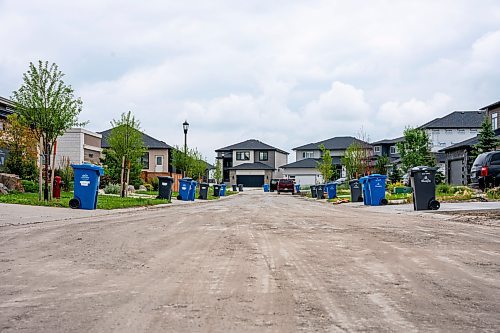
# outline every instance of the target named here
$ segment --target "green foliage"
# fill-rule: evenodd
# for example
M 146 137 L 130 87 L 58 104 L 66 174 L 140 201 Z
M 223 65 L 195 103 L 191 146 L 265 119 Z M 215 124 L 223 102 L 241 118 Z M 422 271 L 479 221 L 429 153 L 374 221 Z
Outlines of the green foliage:
M 104 192 L 107 194 L 120 194 L 121 186 L 118 184 L 109 184 L 104 188 Z
M 500 146 L 500 140 L 495 137 L 495 132 L 493 131 L 491 123 L 488 117 L 485 117 L 478 135 L 479 140 L 478 144 L 474 145 L 472 154 L 474 158 L 480 154 L 485 152 L 494 151 L 496 147 Z
M 400 182 L 402 179 L 402 174 L 400 169 L 395 165 L 394 165 L 391 172 L 389 176 L 389 178 L 392 184 L 393 184 Z
M 487 190 L 486 194 L 489 199 L 500 200 L 500 187 L 497 187 Z
M 375 172 L 379 174 L 386 175 L 387 173 L 388 166 L 389 162 L 389 158 L 385 155 L 380 155 L 382 156 L 378 156 L 376 161 L 375 168 Z
M 25 192 L 30 193 L 34 193 L 38 192 L 38 185 L 33 181 L 25 180 L 21 180 L 21 183 L 23 187 Z
M 436 165 L 436 161 L 430 149 L 430 141 L 429 137 L 423 129 L 407 127 L 404 132 L 404 140 L 396 144 L 401 157 L 403 170 L 407 170 L 414 167 L 423 165 L 432 167 Z
M 445 183 L 446 184 L 440 184 L 436 186 L 436 192 L 440 194 L 452 194 L 454 193 L 454 189 L 453 186 L 450 185 Z
M 56 171 L 55 175 L 61 177 L 63 191 L 69 191 L 73 190 L 74 180 L 74 174 L 69 157 L 65 156 L 63 156 L 59 164 L 59 168 Z
M 215 167 L 214 177 L 217 184 L 221 183 L 222 181 L 223 174 L 222 163 L 221 159 L 217 158 L 216 160 Z
M 334 172 L 332 162 L 332 158 L 329 150 L 325 148 L 324 144 L 319 146 L 319 147 L 322 153 L 322 158 L 320 162 L 317 162 L 317 168 L 318 170 L 321 174 L 325 183 L 331 180 L 334 175 Z
M 367 173 L 368 167 L 368 155 L 367 149 L 363 147 L 360 143 L 355 141 L 347 148 L 344 155 L 341 159 L 342 164 L 345 166 L 346 170 L 347 180 L 356 179 L 361 176 Z
M 186 176 L 194 179 L 198 179 L 202 178 L 205 174 L 207 170 L 207 164 L 204 159 L 202 155 L 195 149 L 187 149 L 187 153 L 185 153 L 177 146 L 171 151 L 172 157 L 172 164 L 176 169 L 178 171 L 184 171 Z
M 436 184 L 440 184 L 444 183 L 445 177 L 444 173 L 441 171 L 437 171 L 435 175 L 435 182 Z
M 145 186 L 147 191 L 152 192 L 154 190 L 153 185 L 149 184 L 150 183 L 145 183 L 144 186 Z
M 154 191 L 158 191 L 159 187 L 159 180 L 158 178 L 154 178 L 152 179 L 151 180 L 151 186 L 152 186 Z

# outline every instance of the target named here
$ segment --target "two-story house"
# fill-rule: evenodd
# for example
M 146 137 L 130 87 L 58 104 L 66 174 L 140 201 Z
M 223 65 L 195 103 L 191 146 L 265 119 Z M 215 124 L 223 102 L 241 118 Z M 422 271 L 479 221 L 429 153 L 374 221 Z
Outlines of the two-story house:
M 0 98 L 0 131 L 3 131 L 5 122 L 6 122 L 7 116 L 8 116 L 14 113 L 14 106 L 13 102 L 5 98 L 1 97 Z M 8 152 L 5 148 L 0 147 L 0 171 L 2 170 L 5 162 L 6 157 Z
M 345 168 L 342 166 L 341 159 L 344 155 L 347 148 L 355 142 L 359 143 L 367 152 L 367 156 L 371 154 L 373 147 L 368 143 L 350 136 L 345 137 L 336 137 L 321 141 L 304 145 L 293 149 L 296 155 L 296 162 L 291 163 L 283 166 L 283 174 L 287 177 L 295 180 L 296 184 L 307 185 L 312 185 L 324 182 L 317 166 L 322 157 L 320 146 L 323 145 L 329 150 L 332 157 L 332 163 L 338 175 L 345 177 Z
M 391 165 L 397 163 L 400 159 L 400 155 L 397 149 L 397 143 L 401 142 L 405 139 L 403 137 L 399 137 L 394 139 L 386 139 L 378 141 L 371 143 L 373 147 L 373 154 L 375 157 L 380 156 L 387 156 Z
M 99 164 L 102 151 L 101 144 L 102 135 L 82 128 L 72 128 L 68 130 L 61 136 L 57 140 L 56 161 L 55 168 L 62 167 L 63 161 L 73 164 L 90 163 Z
M 492 126 L 492 128 L 494 131 L 500 128 L 499 115 L 500 117 L 500 101 L 494 103 L 479 109 L 486 112 L 486 116 L 490 119 Z
M 223 173 L 223 181 L 228 184 L 242 184 L 246 187 L 260 187 L 265 183 L 269 183 L 272 178 L 282 178 L 282 173 L 281 166 L 287 164 L 289 153 L 255 139 L 251 139 L 239 143 L 215 150 L 218 159 L 222 159 Z
M 432 143 L 431 151 L 436 152 L 450 146 L 476 136 L 480 129 L 486 113 L 485 111 L 455 111 L 443 117 L 435 119 L 419 127 L 420 128 L 426 131 Z

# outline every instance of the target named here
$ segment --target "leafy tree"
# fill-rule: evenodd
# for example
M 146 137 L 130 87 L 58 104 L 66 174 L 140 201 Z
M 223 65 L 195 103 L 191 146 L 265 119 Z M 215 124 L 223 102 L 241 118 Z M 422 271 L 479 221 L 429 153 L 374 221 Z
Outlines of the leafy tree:
M 186 176 L 195 179 L 199 179 L 203 177 L 207 170 L 207 164 L 201 153 L 198 152 L 197 149 L 187 149 L 187 155 L 177 146 L 172 150 L 172 164 L 176 169 L 178 171 L 184 171 Z
M 37 168 L 37 159 L 38 153 L 36 148 L 38 142 L 33 130 L 21 123 L 18 115 L 14 113 L 14 114 L 8 116 L 5 124 L 4 131 L 0 131 L 0 146 L 4 147 L 10 151 L 5 162 L 5 167 L 7 172 L 18 175 L 21 179 L 28 180 L 36 180 L 38 171 Z
M 215 167 L 214 177 L 217 184 L 221 183 L 222 181 L 223 174 L 222 163 L 221 159 L 217 158 L 216 160 Z
M 120 120 L 113 120 L 111 124 L 113 128 L 108 138 L 108 143 L 110 147 L 106 152 L 104 160 L 107 169 L 110 173 L 112 179 L 119 179 L 122 187 L 121 197 L 126 196 L 126 186 L 130 183 L 134 184 L 140 182 L 140 176 L 142 168 L 140 160 L 146 151 L 140 130 L 140 123 L 130 112 L 122 113 Z
M 175 146 L 171 151 L 171 163 L 172 165 L 175 169 L 177 173 L 186 171 L 187 168 L 189 163 L 188 160 L 188 154 L 185 154 L 183 149 L 182 151 L 179 146 Z
M 435 166 L 436 162 L 435 158 L 430 149 L 430 141 L 429 137 L 423 129 L 407 127 L 404 132 L 404 140 L 396 144 L 401 157 L 403 170 L 407 170 L 413 167 L 422 165 L 431 166 Z
M 377 157 L 377 158 L 375 166 L 375 172 L 379 174 L 383 174 L 383 175 L 387 174 L 387 166 L 389 163 L 389 158 L 385 155 L 381 155 Z
M 335 173 L 334 169 L 333 171 L 332 158 L 329 150 L 325 148 L 325 146 L 321 144 L 319 147 L 322 153 L 322 158 L 320 162 L 317 162 L 317 168 L 320 173 L 321 173 L 324 182 L 327 182 L 331 180 Z
M 401 181 L 402 177 L 401 170 L 395 165 L 394 165 L 391 172 L 389 176 L 389 178 L 392 184 L 394 184 Z
M 488 117 L 485 117 L 478 135 L 479 143 L 473 146 L 474 155 L 476 156 L 484 152 L 494 151 L 500 144 L 500 140 L 495 137 L 495 132 L 493 131 L 491 123 Z
M 355 141 L 347 148 L 344 155 L 341 159 L 342 164 L 345 166 L 348 179 L 354 179 L 361 175 L 365 174 L 367 169 L 366 157 L 366 153 L 364 149 L 359 142 Z
M 45 171 L 45 186 L 44 199 L 48 201 L 51 186 L 53 182 L 49 177 L 49 162 L 52 149 L 58 137 L 64 134 L 69 128 L 83 125 L 77 121 L 82 108 L 82 99 L 74 97 L 74 91 L 71 86 L 65 84 L 63 80 L 64 75 L 55 63 L 49 66 L 48 62 L 39 61 L 37 66 L 30 62 L 28 72 L 23 75 L 23 84 L 17 91 L 13 92 L 12 100 L 20 117 L 19 119 L 22 124 L 33 129 L 35 137 L 40 144 L 40 150 L 44 157 Z

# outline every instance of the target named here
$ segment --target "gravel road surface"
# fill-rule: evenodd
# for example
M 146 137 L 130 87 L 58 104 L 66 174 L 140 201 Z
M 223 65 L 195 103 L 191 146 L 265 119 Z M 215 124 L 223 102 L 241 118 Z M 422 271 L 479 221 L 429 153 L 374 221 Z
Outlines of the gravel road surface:
M 448 219 L 362 209 L 347 205 L 332 206 L 292 196 L 249 191 L 224 200 L 198 205 L 170 207 L 25 225 L 7 225 L 0 228 L 0 332 L 212 332 L 379 331 L 396 332 L 433 331 L 464 332 L 500 330 L 500 224 L 490 223 L 486 225 L 464 223 L 444 215 Z

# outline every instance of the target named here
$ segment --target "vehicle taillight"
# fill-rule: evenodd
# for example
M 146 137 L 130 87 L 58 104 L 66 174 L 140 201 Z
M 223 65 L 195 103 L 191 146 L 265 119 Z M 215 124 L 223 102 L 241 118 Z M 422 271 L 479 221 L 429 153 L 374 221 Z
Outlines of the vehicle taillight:
M 481 168 L 481 176 L 485 177 L 488 176 L 488 168 L 489 167 L 485 166 Z

